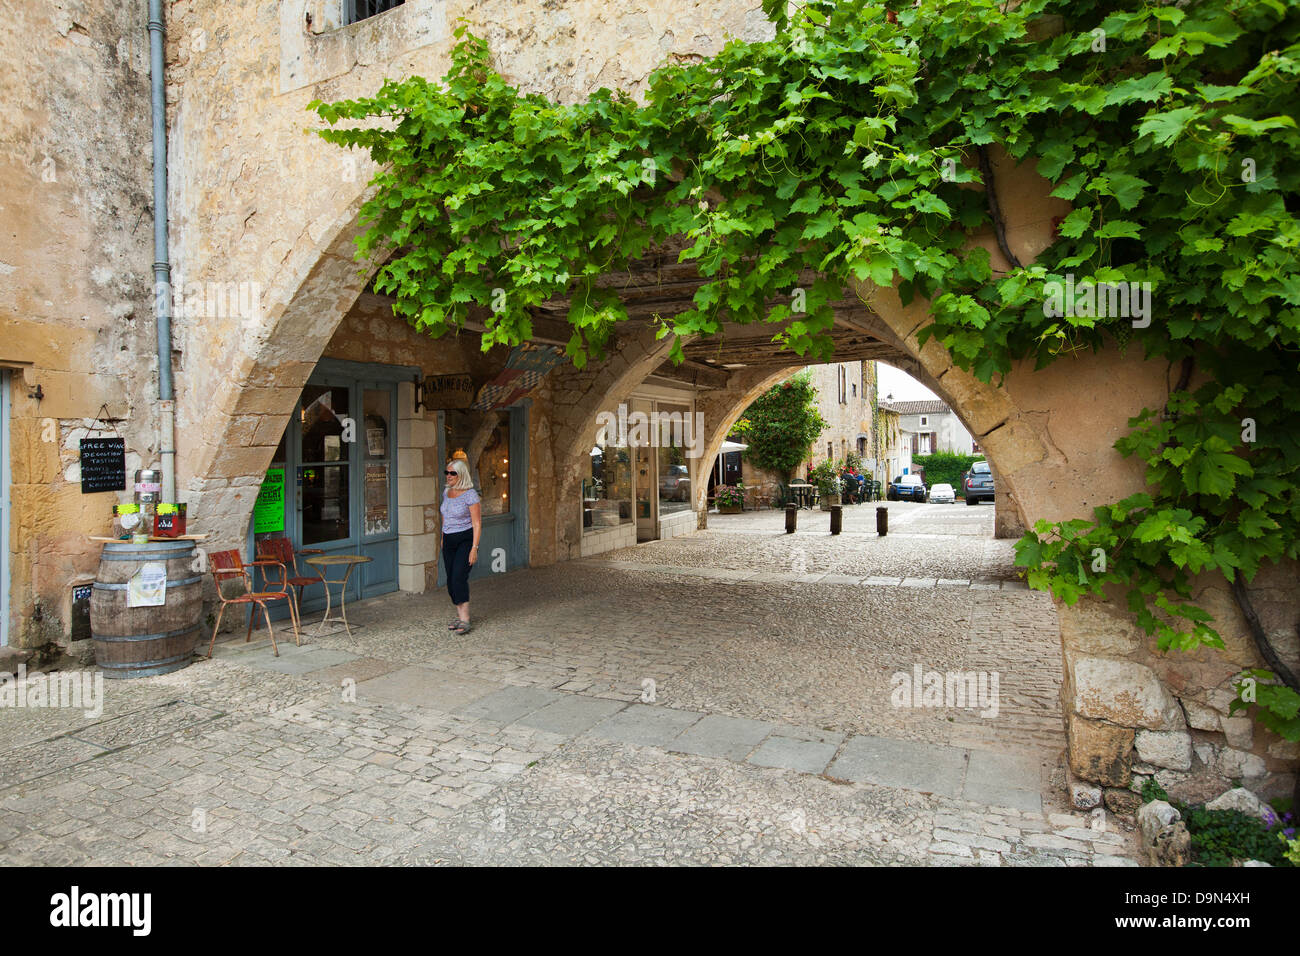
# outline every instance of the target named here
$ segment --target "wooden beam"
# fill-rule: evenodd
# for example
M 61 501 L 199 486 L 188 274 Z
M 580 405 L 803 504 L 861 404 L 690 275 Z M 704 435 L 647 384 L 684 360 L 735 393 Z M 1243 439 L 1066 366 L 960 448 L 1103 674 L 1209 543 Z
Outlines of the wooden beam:
M 722 389 L 727 386 L 730 374 L 727 370 L 716 368 L 700 363 L 688 360 L 676 367 L 670 362 L 662 363 L 651 375 L 691 385 L 701 389 Z

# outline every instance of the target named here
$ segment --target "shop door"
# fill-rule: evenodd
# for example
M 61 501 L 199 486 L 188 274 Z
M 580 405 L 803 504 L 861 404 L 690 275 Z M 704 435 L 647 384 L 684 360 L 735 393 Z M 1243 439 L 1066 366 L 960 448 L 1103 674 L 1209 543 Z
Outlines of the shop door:
M 254 543 L 271 536 L 288 536 L 297 551 L 314 550 L 329 555 L 362 555 L 372 560 L 356 567 L 349 578 L 347 598 L 349 602 L 397 590 L 397 511 L 396 450 L 397 394 L 396 383 L 325 375 L 312 377 L 305 387 L 278 448 L 254 510 L 252 533 Z M 324 609 L 325 589 L 318 584 L 303 589 L 303 612 Z M 299 569 L 306 577 L 316 574 L 303 555 L 299 559 Z M 336 566 L 325 573 L 332 580 L 343 576 Z M 281 617 L 288 612 L 280 605 Z M 335 603 L 339 589 L 333 589 Z
M 439 463 L 446 463 L 454 454 L 463 453 L 476 489 L 481 497 L 483 522 L 478 561 L 471 571 L 471 580 L 490 574 L 511 571 L 528 565 L 527 477 L 528 473 L 528 405 L 526 401 L 517 406 L 489 411 L 449 410 L 439 412 Z M 444 467 L 438 467 L 438 500 L 440 504 L 445 486 Z M 447 573 L 438 554 L 438 583 L 445 586 Z

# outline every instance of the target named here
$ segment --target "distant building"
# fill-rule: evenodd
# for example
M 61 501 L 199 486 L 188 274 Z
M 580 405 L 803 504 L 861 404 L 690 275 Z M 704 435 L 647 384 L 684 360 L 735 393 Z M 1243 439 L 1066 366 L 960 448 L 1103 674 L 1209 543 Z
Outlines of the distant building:
M 979 445 L 947 404 L 940 400 L 922 400 L 916 401 L 882 402 L 881 406 L 899 414 L 900 429 L 910 434 L 910 453 L 916 455 L 925 455 L 940 451 L 951 452 L 965 455 L 982 454 Z

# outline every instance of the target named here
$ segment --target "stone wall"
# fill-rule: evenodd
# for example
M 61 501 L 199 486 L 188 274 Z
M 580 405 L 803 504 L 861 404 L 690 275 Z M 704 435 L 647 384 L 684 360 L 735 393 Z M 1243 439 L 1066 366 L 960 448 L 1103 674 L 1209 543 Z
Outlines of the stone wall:
M 30 649 L 67 639 L 71 584 L 94 579 L 100 548 L 86 537 L 111 530 L 111 506 L 130 493 L 80 493 L 79 439 L 89 434 L 119 434 L 126 439 L 128 471 L 157 463 L 157 390 L 153 311 L 150 109 L 145 1 L 66 0 L 59 3 L 10 4 L 8 28 L 0 38 L 0 99 L 10 106 L 0 114 L 0 200 L 5 228 L 0 235 L 0 364 L 11 365 L 10 538 L 0 545 L 8 550 L 10 579 L 9 642 Z

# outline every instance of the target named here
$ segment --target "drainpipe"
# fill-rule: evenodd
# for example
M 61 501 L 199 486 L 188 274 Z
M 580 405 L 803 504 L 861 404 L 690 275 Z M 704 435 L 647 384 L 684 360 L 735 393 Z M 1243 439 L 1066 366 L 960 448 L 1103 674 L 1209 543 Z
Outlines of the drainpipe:
M 167 165 L 164 46 L 165 38 L 163 0 L 149 0 L 149 17 L 152 118 L 154 231 L 154 277 L 157 348 L 159 374 L 160 442 L 162 480 L 161 501 L 176 503 L 175 477 L 174 398 L 171 358 L 171 290 L 168 242 Z

